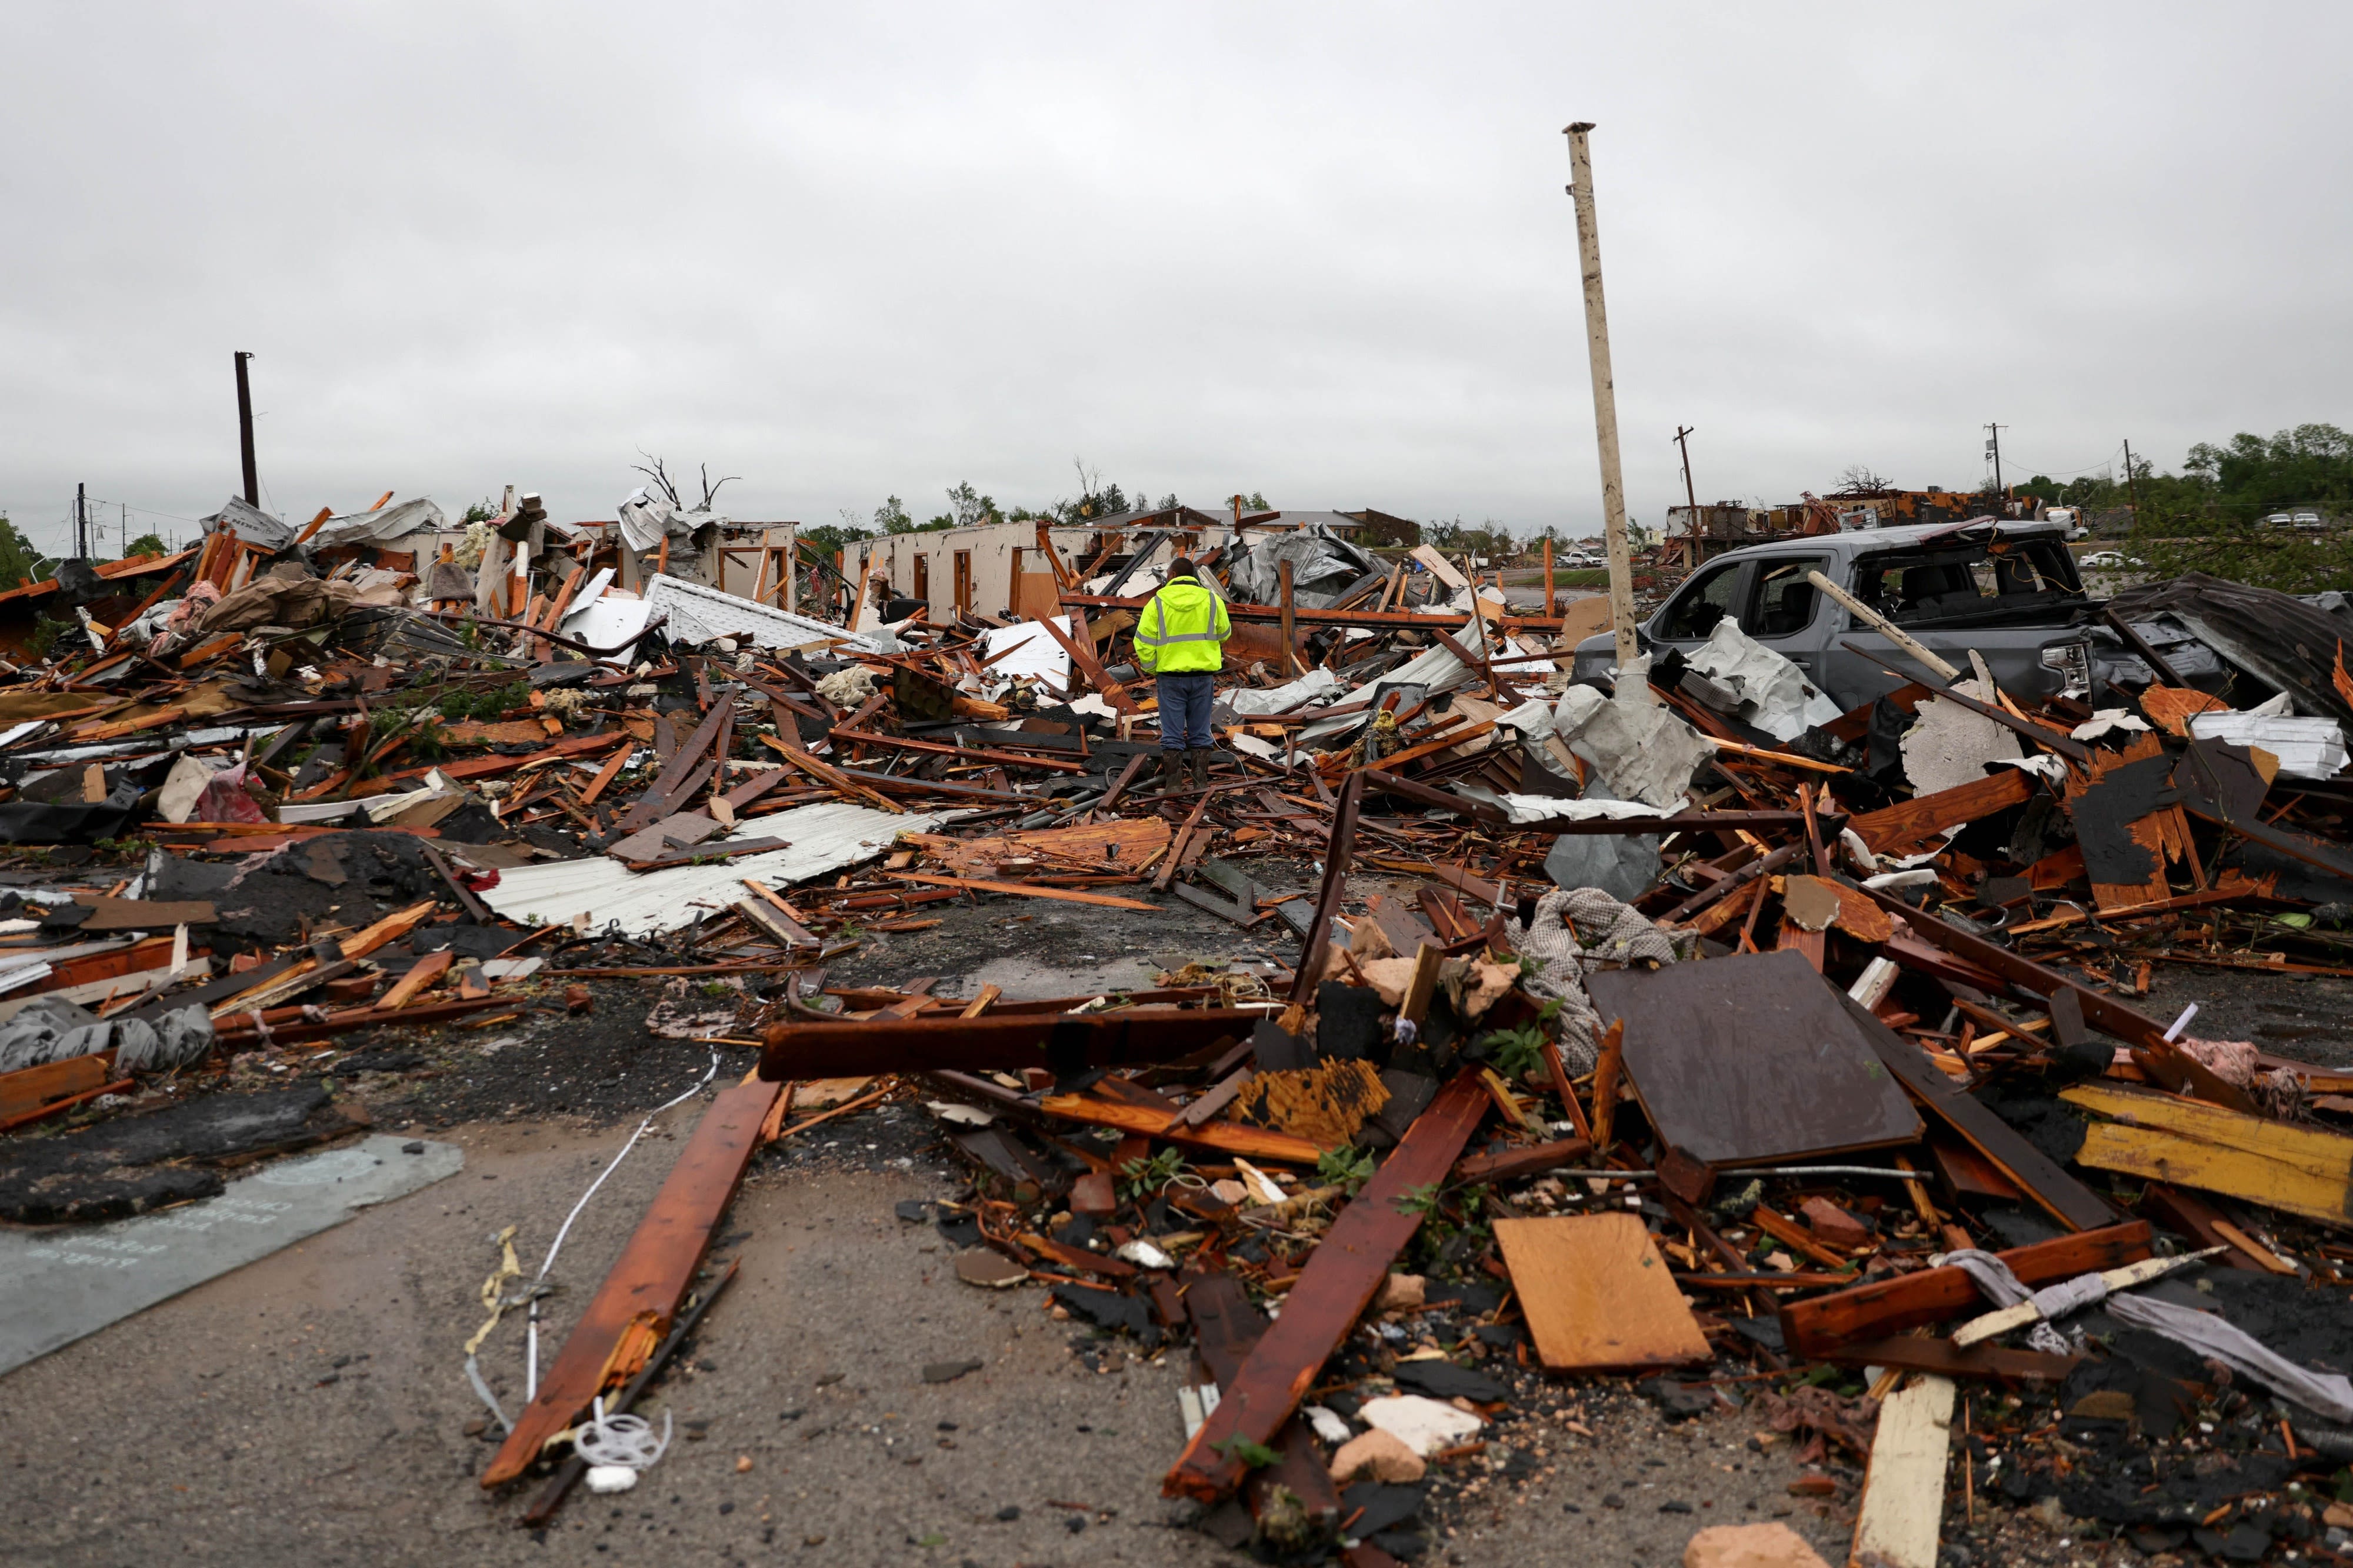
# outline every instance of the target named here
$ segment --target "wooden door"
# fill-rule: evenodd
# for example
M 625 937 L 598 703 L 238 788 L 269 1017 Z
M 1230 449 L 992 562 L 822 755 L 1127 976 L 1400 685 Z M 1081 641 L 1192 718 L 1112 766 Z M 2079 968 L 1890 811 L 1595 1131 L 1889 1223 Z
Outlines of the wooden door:
M 960 550 L 954 553 L 954 590 L 955 609 L 960 614 L 968 614 L 972 609 L 972 597 L 973 592 L 971 551 Z
M 913 559 L 913 596 L 928 605 L 930 600 L 928 557 L 918 553 Z

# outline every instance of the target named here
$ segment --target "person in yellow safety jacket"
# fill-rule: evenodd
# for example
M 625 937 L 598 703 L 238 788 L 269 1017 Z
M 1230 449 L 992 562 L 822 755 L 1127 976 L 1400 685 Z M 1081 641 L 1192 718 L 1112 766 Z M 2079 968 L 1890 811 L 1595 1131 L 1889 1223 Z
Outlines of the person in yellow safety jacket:
M 1171 562 L 1164 584 L 1140 611 L 1134 636 L 1137 665 L 1155 678 L 1166 787 L 1179 787 L 1188 762 L 1193 787 L 1207 788 L 1212 752 L 1210 717 L 1215 676 L 1223 667 L 1222 645 L 1232 630 L 1224 602 L 1200 583 L 1194 563 L 1180 556 Z

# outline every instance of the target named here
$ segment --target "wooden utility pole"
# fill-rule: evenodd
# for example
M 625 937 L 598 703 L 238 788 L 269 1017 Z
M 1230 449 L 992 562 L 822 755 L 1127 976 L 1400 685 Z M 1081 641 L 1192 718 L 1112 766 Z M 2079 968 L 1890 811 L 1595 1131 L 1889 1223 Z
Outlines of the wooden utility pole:
M 2135 526 L 2139 523 L 2137 477 L 2127 437 L 2124 443 L 2124 447 L 2128 493 Z
M 1694 428 L 1679 426 L 1674 438 L 1682 456 L 1683 474 L 1686 487 L 1687 505 L 1687 531 L 1683 546 L 1683 563 L 1687 570 L 1696 567 L 1701 558 L 1699 526 L 1695 496 L 1688 457 L 1687 437 Z
M 1574 122 L 1567 128 L 1573 177 L 1568 191 L 1574 202 L 1578 231 L 1581 270 L 1604 507 L 1609 601 L 1619 668 L 1624 669 L 1640 652 L 1634 626 L 1627 529 L 1610 358 L 1588 138 L 1592 122 Z M 1647 684 L 1637 681 L 1635 690 L 1647 699 Z
M 253 355 L 248 352 L 239 351 L 233 353 L 237 397 L 244 497 L 248 505 L 258 508 L 259 503 L 254 437 L 252 408 L 247 363 Z
M 87 559 L 90 556 L 86 495 L 86 484 L 78 483 L 75 508 L 75 555 L 77 559 Z
M 1987 449 L 1994 468 L 1995 492 L 2006 499 L 2006 491 L 2003 484 L 1999 448 L 1999 431 L 2002 426 L 1997 424 L 1989 424 L 1985 426 L 1989 433 Z

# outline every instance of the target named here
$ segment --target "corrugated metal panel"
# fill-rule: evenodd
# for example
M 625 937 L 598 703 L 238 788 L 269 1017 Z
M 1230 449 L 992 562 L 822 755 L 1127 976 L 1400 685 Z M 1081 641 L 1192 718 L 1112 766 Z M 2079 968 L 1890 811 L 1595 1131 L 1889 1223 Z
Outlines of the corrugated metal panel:
M 886 850 L 902 831 L 929 832 L 960 813 L 892 815 L 860 805 L 828 801 L 746 820 L 742 837 L 784 837 L 788 847 L 723 864 L 682 867 L 640 874 L 605 856 L 504 870 L 498 885 L 480 895 L 493 911 L 508 919 L 533 925 L 567 923 L 585 911 L 598 931 L 617 921 L 627 934 L 642 935 L 673 930 L 705 917 L 743 897 L 742 879 L 753 877 L 773 887 L 794 884 L 872 858 Z
M 725 636 L 753 641 L 761 647 L 786 650 L 829 639 L 844 642 L 855 649 L 876 652 L 897 652 L 898 641 L 887 634 L 849 633 L 840 626 L 765 606 L 749 599 L 668 575 L 656 575 L 648 585 L 644 596 L 653 614 L 670 616 L 664 632 L 672 642 L 701 643 Z

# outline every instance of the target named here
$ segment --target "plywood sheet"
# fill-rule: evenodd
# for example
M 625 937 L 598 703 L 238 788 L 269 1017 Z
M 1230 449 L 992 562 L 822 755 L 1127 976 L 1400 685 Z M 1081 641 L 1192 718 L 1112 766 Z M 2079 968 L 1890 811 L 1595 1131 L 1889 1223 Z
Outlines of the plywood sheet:
M 1547 1369 L 1583 1372 L 1668 1365 L 1708 1359 L 1710 1348 L 1640 1216 L 1620 1213 L 1495 1221 L 1495 1235 L 1539 1355 Z
M 1843 1005 L 1841 993 L 1796 952 L 1777 952 L 1676 964 L 1653 972 L 1606 972 L 1590 976 L 1588 986 L 1602 1020 L 1625 1019 L 1625 1068 L 1650 1120 L 1667 1143 L 1708 1164 L 1761 1162 L 1906 1142 L 1919 1136 L 1921 1122 L 1910 1101 Z

